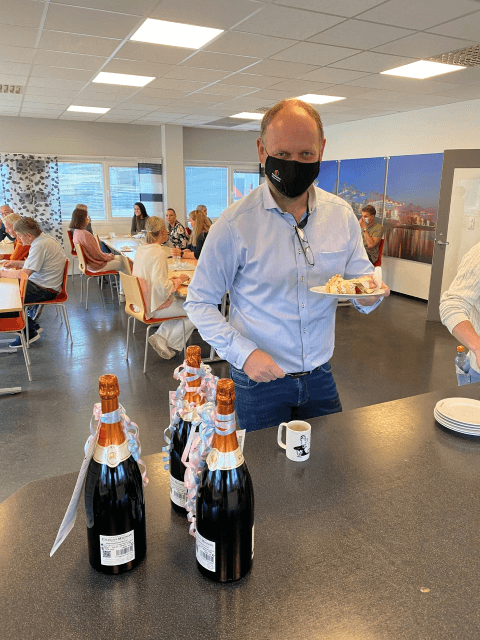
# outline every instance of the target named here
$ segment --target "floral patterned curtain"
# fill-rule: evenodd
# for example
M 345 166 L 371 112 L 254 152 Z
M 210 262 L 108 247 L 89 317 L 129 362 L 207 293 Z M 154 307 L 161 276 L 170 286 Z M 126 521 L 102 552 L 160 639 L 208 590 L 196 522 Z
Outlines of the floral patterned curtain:
M 2 170 L 0 174 L 4 198 L 2 204 L 7 204 L 19 215 L 32 217 L 36 220 L 44 232 L 49 233 L 63 245 L 63 239 L 61 217 L 58 163 L 56 157 L 18 154 L 7 154 L 2 157 Z

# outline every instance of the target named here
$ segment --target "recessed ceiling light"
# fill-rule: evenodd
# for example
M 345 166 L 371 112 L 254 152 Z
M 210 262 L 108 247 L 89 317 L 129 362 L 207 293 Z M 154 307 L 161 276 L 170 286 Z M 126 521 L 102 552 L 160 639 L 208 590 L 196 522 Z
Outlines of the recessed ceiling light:
M 424 79 L 467 68 L 460 65 L 453 65 L 423 60 L 419 61 L 381 72 L 381 74 L 420 79 Z
M 346 99 L 345 97 L 334 96 L 311 94 L 307 94 L 296 98 L 298 99 L 311 104 L 325 104 L 341 100 Z
M 110 109 L 111 108 L 105 108 L 91 107 L 72 105 L 68 107 L 67 111 L 82 112 L 98 114 L 103 114 L 107 113 Z
M 264 115 L 265 114 L 252 112 L 251 113 L 247 112 L 242 112 L 228 117 L 235 118 L 236 118 L 248 120 L 262 120 Z
M 154 19 L 149 18 L 143 24 L 134 34 L 130 39 L 134 41 L 196 49 L 201 47 L 223 32 L 223 30 Z
M 153 80 L 155 79 L 155 77 L 139 76 L 135 75 L 104 72 L 100 72 L 92 82 L 118 85 L 143 87 Z

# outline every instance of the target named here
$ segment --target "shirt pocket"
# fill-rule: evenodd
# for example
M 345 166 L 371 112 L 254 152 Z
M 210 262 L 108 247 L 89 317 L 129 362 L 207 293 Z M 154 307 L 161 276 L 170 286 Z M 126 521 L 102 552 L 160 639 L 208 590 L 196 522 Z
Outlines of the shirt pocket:
M 319 285 L 325 285 L 331 277 L 339 274 L 343 277 L 345 271 L 347 260 L 347 249 L 331 252 L 319 251 L 315 252 L 315 271 L 320 281 L 315 284 Z

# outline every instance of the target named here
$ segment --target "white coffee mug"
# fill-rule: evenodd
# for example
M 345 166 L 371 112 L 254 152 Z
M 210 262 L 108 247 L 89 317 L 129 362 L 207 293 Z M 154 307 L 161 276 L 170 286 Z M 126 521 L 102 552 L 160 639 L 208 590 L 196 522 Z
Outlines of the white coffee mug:
M 280 423 L 278 430 L 278 442 L 279 446 L 286 450 L 287 458 L 293 461 L 304 461 L 308 460 L 310 453 L 311 429 L 311 425 L 303 421 L 296 420 L 286 423 Z M 282 441 L 282 430 L 285 425 L 286 429 L 286 446 Z
M 115 232 L 111 231 L 109 233 L 111 239 L 114 239 L 115 237 Z

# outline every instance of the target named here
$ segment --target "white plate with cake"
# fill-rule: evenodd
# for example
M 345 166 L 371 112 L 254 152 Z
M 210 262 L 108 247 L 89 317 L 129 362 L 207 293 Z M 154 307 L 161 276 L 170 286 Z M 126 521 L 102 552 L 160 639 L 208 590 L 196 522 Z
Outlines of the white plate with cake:
M 384 294 L 385 290 L 380 287 L 381 281 L 381 274 L 376 272 L 375 274 L 364 276 L 357 278 L 346 280 L 338 274 L 334 276 L 324 285 L 310 288 L 312 292 L 339 299 L 350 299 L 380 296 Z

